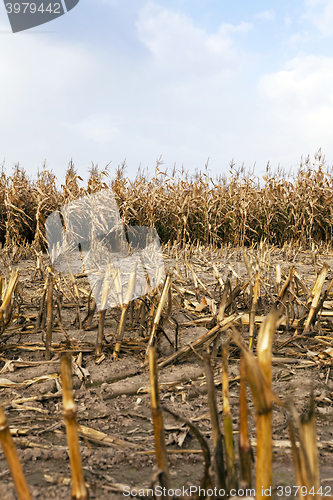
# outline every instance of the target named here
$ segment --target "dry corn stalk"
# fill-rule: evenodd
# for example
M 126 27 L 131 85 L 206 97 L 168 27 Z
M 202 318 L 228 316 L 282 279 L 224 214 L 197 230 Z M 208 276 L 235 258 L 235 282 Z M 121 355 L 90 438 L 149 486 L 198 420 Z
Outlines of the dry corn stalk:
M 49 268 L 48 270 L 48 279 L 47 292 L 46 315 L 46 331 L 45 354 L 45 359 L 50 361 L 51 357 L 51 348 L 52 338 L 53 316 L 53 292 L 54 278 L 53 274 Z
M 77 313 L 76 320 L 78 323 L 80 331 L 81 329 L 82 331 L 82 322 L 80 314 L 80 305 L 82 304 L 82 300 L 79 291 L 77 283 L 75 278 L 71 270 L 69 263 L 67 262 L 68 271 L 73 288 L 74 292 L 73 296 L 76 304 L 76 309 Z
M 182 416 L 173 412 L 173 411 L 166 407 L 162 407 L 164 411 L 172 415 L 176 420 L 181 422 L 187 425 L 190 429 L 199 442 L 201 447 L 205 465 L 203 478 L 201 479 L 200 486 L 203 490 L 213 487 L 213 480 L 211 476 L 211 463 L 210 452 L 208 444 L 206 440 L 194 423 Z M 203 499 L 205 498 L 202 492 L 199 497 Z M 182 450 L 184 452 L 188 450 Z
M 106 269 L 103 286 L 102 296 L 101 303 L 101 310 L 99 313 L 99 317 L 98 332 L 96 341 L 95 354 L 97 358 L 101 355 L 104 327 L 106 312 L 106 306 L 108 298 L 109 284 L 111 273 L 111 264 L 109 264 Z
M 169 306 L 171 306 L 171 298 L 169 294 L 170 287 L 171 283 L 171 278 L 169 274 L 167 274 L 164 284 L 161 296 L 155 315 L 148 345 L 148 349 L 153 345 L 155 336 L 156 334 L 157 328 L 161 319 L 162 311 L 168 297 L 169 295 Z
M 228 348 L 225 343 L 222 347 L 222 380 L 223 402 L 223 415 L 224 437 L 226 455 L 227 477 L 228 489 L 238 489 L 238 483 L 235 465 L 235 458 L 232 425 L 232 419 L 229 398 L 228 362 Z
M 217 408 L 215 388 L 213 374 L 210 362 L 210 358 L 207 352 L 204 356 L 205 370 L 206 376 L 209 407 L 211 420 L 214 451 L 215 466 L 217 479 L 217 484 L 218 490 L 226 491 L 226 480 L 223 449 L 223 437 L 220 428 Z M 226 494 L 220 498 L 227 498 Z
M 221 290 L 225 289 L 224 288 L 224 285 L 221 277 L 217 268 L 215 264 L 213 264 L 213 271 L 214 275 L 220 286 Z
M 79 442 L 78 430 L 76 418 L 77 412 L 77 407 L 74 401 L 73 394 L 71 367 L 71 357 L 68 353 L 61 358 L 61 374 L 63 393 L 63 400 L 64 414 L 69 452 L 72 480 L 72 500 L 88 500 L 88 495 L 84 480 L 80 451 Z
M 8 322 L 10 318 L 10 313 L 12 305 L 12 296 L 14 292 L 17 285 L 18 279 L 18 270 L 16 271 L 12 271 L 8 284 L 4 292 L 4 295 L 2 303 L 0 309 L 0 320 L 1 322 L 4 317 L 6 323 L 7 322 Z
M 88 311 L 86 316 L 83 321 L 84 326 L 85 330 L 89 330 L 91 327 L 92 322 L 96 309 L 96 303 L 94 298 L 93 297 L 91 301 L 91 295 L 89 295 L 88 302 Z
M 42 329 L 44 328 L 46 320 L 45 311 L 45 302 L 47 294 L 48 287 L 49 275 L 47 275 L 44 284 L 42 295 L 40 302 L 38 315 L 37 320 L 37 324 L 36 326 L 37 330 L 41 328 Z
M 98 357 L 101 355 L 102 349 L 102 344 L 104 333 L 104 328 L 106 312 L 106 309 L 102 309 L 99 313 L 98 333 L 97 335 L 95 351 L 95 356 Z
M 328 272 L 328 265 L 325 263 L 317 277 L 316 281 L 314 285 L 311 293 L 311 297 L 309 298 L 308 305 L 311 300 L 311 308 L 304 326 L 303 334 L 308 333 L 311 325 L 315 320 L 316 315 L 315 314 L 319 301 L 323 285 Z
M 198 282 L 198 278 L 193 268 L 186 259 L 185 262 L 185 263 L 192 275 L 196 296 L 197 301 L 200 302 L 199 289 Z
M 185 358 L 189 353 L 193 352 L 193 348 L 196 349 L 202 345 L 207 342 L 212 342 L 219 332 L 220 330 L 223 331 L 227 330 L 231 324 L 240 319 L 242 315 L 233 314 L 225 319 L 219 324 L 214 327 L 209 331 L 205 333 L 197 339 L 190 344 L 185 346 L 162 361 L 157 365 L 162 368 L 172 363 L 177 359 L 181 358 Z
M 289 287 L 293 276 L 295 271 L 294 267 L 291 267 L 289 273 L 288 277 L 279 293 L 278 294 L 275 304 L 277 305 L 280 303 L 285 303 L 285 300 L 286 302 L 288 296 L 287 291 Z
M 258 303 L 258 299 L 260 296 L 260 285 L 259 270 L 260 269 L 256 268 L 255 273 L 255 281 L 253 289 L 252 300 L 251 305 L 250 320 L 249 339 L 250 337 L 249 343 L 249 347 L 252 348 L 252 346 L 255 330 L 255 316 L 257 308 Z
M 278 294 L 280 290 L 281 280 L 281 268 L 280 264 L 277 264 L 276 267 L 276 291 Z
M 32 500 L 26 480 L 23 471 L 21 464 L 18 457 L 17 453 L 9 428 L 6 418 L 0 404 L 0 438 L 1 444 L 5 454 L 8 464 L 10 468 L 16 492 L 19 500 Z
M 275 330 L 275 326 L 278 312 L 275 307 L 266 318 L 260 329 L 258 339 L 258 352 L 260 348 L 260 356 L 261 364 L 247 348 L 238 332 L 234 329 L 229 333 L 232 339 L 242 350 L 245 362 L 247 376 L 251 389 L 257 417 L 257 456 L 256 479 L 257 500 L 271 497 L 264 492 L 269 491 L 272 493 L 272 433 L 271 414 L 273 401 L 282 406 L 285 404 L 276 396 L 272 390 L 269 375 L 271 372 L 271 347 L 270 343 Z
M 121 303 L 121 316 L 117 334 L 116 343 L 113 354 L 114 358 L 118 358 L 118 357 L 123 339 L 125 329 L 126 321 L 127 310 L 132 298 L 135 287 L 136 275 L 136 265 L 134 271 L 130 275 L 128 286 L 125 299 L 123 303 Z
M 163 415 L 160 403 L 158 380 L 157 359 L 155 346 L 150 346 L 148 353 L 149 360 L 150 382 L 152 415 L 155 441 L 155 447 L 157 466 L 164 474 L 162 477 L 166 484 L 161 485 L 168 490 L 169 476 L 167 455 L 165 441 L 163 419 Z
M 251 269 L 251 265 L 248 259 L 246 250 L 243 247 L 243 256 L 244 262 L 246 267 L 250 282 L 250 300 L 249 323 L 249 348 L 252 348 L 253 339 L 255 326 L 255 314 L 257 305 L 258 293 L 258 286 L 256 282 L 258 280 L 258 276 L 256 276 L 256 280 L 253 280 L 253 277 Z
M 311 394 L 310 408 L 307 413 L 303 414 L 300 419 L 293 403 L 290 401 L 288 406 L 291 416 L 289 419 L 289 430 L 293 453 L 296 475 L 296 479 L 297 483 L 300 488 L 299 493 L 299 498 L 304 498 L 308 500 L 312 499 L 316 500 L 323 497 L 320 491 L 320 480 L 318 460 L 317 440 L 315 416 L 315 410 L 313 394 Z M 299 446 L 297 446 L 295 432 L 295 426 L 298 431 L 299 439 Z
M 224 317 L 225 310 L 227 306 L 228 291 L 229 292 L 231 287 L 230 282 L 230 273 L 229 273 L 225 283 L 224 286 L 221 300 L 219 306 L 217 317 L 217 323 L 221 323 L 223 321 Z
M 251 447 L 248 435 L 248 424 L 247 407 L 246 384 L 246 373 L 244 357 L 242 353 L 241 357 L 240 370 L 240 406 L 239 429 L 239 450 L 240 462 L 241 484 L 243 488 L 251 488 L 251 458 L 252 460 L 251 451 Z
M 55 301 L 58 319 L 58 324 L 62 333 L 63 333 L 67 341 L 69 342 L 70 340 L 66 331 L 63 324 L 61 310 L 61 294 L 59 284 L 56 285 L 54 281 L 54 283 Z
M 261 412 L 257 412 L 257 461 L 256 478 L 257 496 L 258 500 L 267 496 L 262 493 L 272 488 L 272 460 L 273 456 L 272 447 L 272 404 L 268 399 L 268 406 Z M 257 354 L 259 362 L 270 388 L 272 383 L 272 347 L 273 339 L 276 329 L 276 325 L 279 313 L 280 312 L 274 307 L 262 324 L 258 336 Z

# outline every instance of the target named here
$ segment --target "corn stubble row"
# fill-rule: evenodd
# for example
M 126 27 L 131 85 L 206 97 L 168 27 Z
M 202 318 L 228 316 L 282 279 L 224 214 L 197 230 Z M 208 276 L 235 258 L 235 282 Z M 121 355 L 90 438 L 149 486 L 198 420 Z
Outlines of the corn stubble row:
M 0 176 L 0 243 L 8 245 L 33 244 L 36 249 L 45 248 L 45 236 L 44 223 L 49 214 L 66 203 L 106 188 L 113 189 L 123 221 L 129 225 L 148 226 L 156 228 L 162 242 L 187 243 L 246 245 L 265 240 L 270 244 L 281 245 L 292 242 L 305 246 L 322 242 L 333 244 L 333 211 L 332 207 L 333 181 L 332 172 L 326 168 L 323 156 L 320 151 L 315 155 L 314 164 L 308 158 L 301 163 L 298 173 L 292 178 L 279 170 L 274 173 L 267 167 L 266 175 L 259 178 L 232 164 L 228 175 L 213 179 L 208 171 L 191 176 L 183 170 L 170 173 L 161 169 L 162 162 L 158 161 L 154 175 L 151 179 L 140 170 L 134 180 L 124 177 L 125 165 L 119 166 L 112 181 L 107 170 L 99 172 L 96 166 L 92 166 L 87 187 L 80 187 L 81 179 L 71 162 L 68 167 L 64 184 L 58 189 L 56 177 L 45 168 L 38 175 L 37 180 L 31 181 L 18 164 L 11 175 L 6 175 L 3 170 Z
M 157 466 L 159 471 L 153 482 L 168 490 L 170 486 L 166 445 L 164 439 L 163 412 L 168 412 L 176 419 L 186 423 L 201 445 L 204 462 L 204 473 L 199 486 L 205 491 L 215 486 L 224 493 L 221 498 L 229 498 L 229 492 L 240 488 L 244 491 L 255 486 L 257 499 L 272 498 L 273 471 L 272 436 L 272 419 L 273 403 L 285 407 L 289 415 L 289 430 L 300 498 L 313 499 L 320 498 L 320 488 L 315 417 L 313 401 L 307 415 L 300 418 L 291 400 L 283 400 L 272 391 L 272 347 L 274 335 L 279 324 L 286 323 L 286 312 L 298 296 L 306 295 L 305 313 L 301 319 L 289 320 L 289 327 L 296 328 L 296 334 L 309 335 L 330 291 L 333 279 L 323 293 L 323 285 L 328 272 L 327 263 L 319 270 L 312 290 L 308 290 L 293 267 L 282 283 L 278 265 L 276 275 L 276 294 L 270 313 L 265 317 L 260 317 L 261 323 L 257 339 L 253 335 L 257 326 L 256 308 L 260 299 L 262 284 L 260 267 L 258 261 L 254 271 L 247 251 L 243 248 L 243 256 L 249 279 L 232 287 L 229 274 L 224 283 L 217 268 L 213 265 L 213 273 L 221 288 L 220 302 L 215 311 L 215 326 L 192 343 L 176 350 L 172 355 L 161 360 L 157 359 L 155 343 L 164 322 L 171 314 L 172 292 L 185 293 L 176 284 L 177 270 L 173 276 L 168 271 L 164 283 L 151 299 L 151 307 L 141 314 L 141 305 L 135 309 L 132 304 L 126 304 L 129 322 L 145 328 L 148 334 L 144 337 L 147 347 L 147 362 L 150 372 L 150 386 Z M 211 356 L 207 352 L 203 355 L 212 428 L 213 447 L 212 456 L 207 441 L 193 422 L 161 406 L 158 383 L 158 370 L 195 352 L 203 346 L 209 347 L 220 332 L 225 332 L 228 340 L 222 345 L 222 381 L 223 419 L 221 427 L 218 414 Z M 70 358 L 67 353 L 61 360 L 61 370 L 64 414 L 72 474 L 72 499 L 88 499 L 88 491 L 84 481 L 79 445 L 77 417 L 77 410 L 73 395 Z M 50 359 L 52 351 L 52 331 L 56 316 L 61 330 L 66 334 L 61 318 L 60 282 L 48 267 L 37 319 L 37 329 L 46 331 L 45 348 L 45 358 Z M 229 402 L 228 383 L 228 345 L 231 341 L 241 351 L 240 376 L 239 465 L 237 466 L 232 424 L 232 409 Z M 31 498 L 4 413 L 0 410 L 0 440 L 10 467 L 19 500 Z M 18 271 L 12 271 L 4 281 L 0 280 L 2 301 L 0 315 L 2 331 L 10 325 L 14 309 L 15 291 L 18 281 Z M 257 431 L 256 484 L 252 485 L 252 462 L 247 420 L 246 379 L 250 387 L 256 411 Z M 240 331 L 240 321 L 244 321 L 246 314 L 236 310 L 236 299 L 249 287 L 250 309 L 244 324 L 249 324 L 249 344 L 245 343 Z M 120 354 L 125 327 L 126 315 L 122 309 L 114 346 L 114 358 Z M 200 299 L 199 282 L 202 289 L 208 291 L 185 256 L 185 262 L 188 274 L 193 279 L 195 299 Z M 103 346 L 103 328 L 105 318 L 100 313 L 96 346 L 96 357 L 100 356 Z M 72 276 L 72 297 L 82 301 L 75 276 Z M 267 256 L 263 248 L 261 265 Z M 82 326 L 79 309 L 77 323 Z M 255 345 L 257 356 L 252 353 Z M 42 265 L 40 271 L 45 273 Z M 146 316 L 147 321 L 141 321 Z

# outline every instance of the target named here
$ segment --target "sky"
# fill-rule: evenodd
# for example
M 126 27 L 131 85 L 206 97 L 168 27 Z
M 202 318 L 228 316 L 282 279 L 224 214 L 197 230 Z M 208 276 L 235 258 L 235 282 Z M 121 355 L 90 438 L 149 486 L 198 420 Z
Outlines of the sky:
M 0 5 L 0 161 L 8 175 L 17 162 L 34 179 L 44 163 L 62 183 L 68 163 L 72 159 L 79 175 L 86 179 L 92 163 L 102 169 L 108 164 L 112 177 L 116 168 L 126 160 L 125 175 L 134 179 L 139 167 L 153 175 L 159 157 L 170 173 L 175 165 L 193 174 L 198 170 L 203 171 L 207 162 L 212 177 L 228 173 L 230 162 L 254 170 L 258 176 L 264 175 L 268 161 L 273 171 L 279 165 L 288 171 L 297 171 L 302 157 L 312 157 L 320 147 L 330 166 L 333 160 L 333 0 L 278 0 L 274 1 L 222 0 L 80 0 L 77 6 L 65 15 L 49 23 L 18 33 L 12 34 L 4 5 Z

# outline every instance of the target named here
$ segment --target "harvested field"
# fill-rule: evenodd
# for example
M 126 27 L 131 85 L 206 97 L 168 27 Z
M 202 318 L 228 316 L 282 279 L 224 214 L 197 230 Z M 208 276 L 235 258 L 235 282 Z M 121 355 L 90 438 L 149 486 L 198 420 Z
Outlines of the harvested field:
M 128 308 L 124 337 L 118 357 L 113 353 L 121 315 L 121 307 L 108 310 L 104 319 L 102 352 L 96 356 L 95 347 L 102 316 L 97 312 L 89 317 L 89 282 L 83 273 L 70 277 L 46 271 L 50 264 L 47 255 L 21 247 L 8 246 L 0 253 L 0 269 L 2 277 L 2 331 L 0 349 L 0 402 L 7 419 L 33 498 L 71 498 L 71 475 L 63 412 L 60 358 L 66 351 L 72 354 L 72 367 L 83 470 L 90 497 L 98 499 L 123 498 L 123 484 L 132 487 L 150 487 L 156 461 L 151 404 L 149 372 L 146 353 L 163 287 Z M 193 422 L 206 440 L 210 450 L 214 469 L 214 440 L 207 389 L 211 391 L 204 354 L 210 352 L 220 425 L 223 429 L 226 399 L 222 400 L 222 347 L 229 343 L 228 368 L 229 398 L 236 457 L 236 473 L 240 474 L 238 445 L 240 414 L 240 347 L 237 335 L 258 354 L 258 334 L 265 317 L 274 307 L 279 309 L 272 345 L 272 389 L 284 403 L 291 399 L 300 415 L 309 408 L 313 391 L 318 441 L 318 457 L 323 497 L 333 496 L 332 458 L 333 448 L 333 301 L 332 278 L 333 252 L 323 246 L 306 250 L 287 244 L 281 249 L 263 243 L 246 250 L 228 245 L 218 248 L 196 245 L 165 245 L 163 251 L 171 293 L 162 310 L 161 319 L 155 327 L 160 400 L 163 406 Z M 169 413 L 163 412 L 171 488 L 198 486 L 204 470 L 201 448 L 188 424 L 175 420 Z M 288 416 L 293 410 L 273 403 L 273 499 L 295 496 L 286 486 L 297 486 L 288 429 Z M 248 387 L 248 424 L 254 459 L 258 458 L 256 426 L 258 420 L 256 399 Z M 0 499 L 7 500 L 15 498 L 12 480 L 4 454 L 0 451 Z M 47 279 L 54 278 L 52 316 L 47 308 Z M 46 360 L 47 337 L 50 341 L 50 360 Z M 252 463 L 252 487 L 255 483 L 255 463 Z M 11 285 L 16 294 L 7 293 Z
M 0 499 L 16 498 L 10 470 L 16 470 L 14 477 L 19 499 L 39 498 L 88 498 L 121 498 L 131 488 L 149 488 L 152 484 L 177 488 L 218 486 L 226 494 L 205 495 L 226 498 L 233 489 L 256 487 L 256 499 L 296 497 L 310 499 L 333 497 L 332 459 L 333 443 L 333 291 L 332 210 L 333 178 L 319 150 L 312 163 L 308 157 L 294 178 L 268 170 L 262 180 L 231 164 L 229 178 L 211 179 L 209 170 L 191 177 L 185 171 L 168 174 L 158 163 L 152 180 L 139 172 L 134 182 L 124 177 L 124 165 L 118 168 L 114 180 L 108 181 L 108 171 L 92 166 L 87 187 L 83 188 L 73 164 L 69 165 L 64 186 L 58 187 L 54 175 L 44 168 L 33 182 L 18 165 L 10 176 L 2 172 L 0 181 L 0 333 L 0 428 L 0 440 L 7 454 L 0 452 Z M 108 288 L 101 284 L 112 271 L 106 257 L 97 299 L 88 270 L 54 268 L 47 253 L 45 223 L 48 216 L 68 202 L 78 208 L 81 198 L 111 187 L 115 198 L 112 219 L 121 226 L 155 227 L 162 242 L 166 276 L 157 288 L 148 287 L 141 298 L 106 302 Z M 135 273 L 129 270 L 125 286 L 112 277 L 115 287 L 136 290 Z M 13 438 L 29 486 L 26 487 L 11 443 Z M 109 220 L 103 207 L 100 220 Z M 101 305 L 120 304 L 107 310 Z M 91 260 L 101 264 L 103 256 Z M 79 247 L 81 257 L 87 249 Z M 140 272 L 148 273 L 144 263 Z

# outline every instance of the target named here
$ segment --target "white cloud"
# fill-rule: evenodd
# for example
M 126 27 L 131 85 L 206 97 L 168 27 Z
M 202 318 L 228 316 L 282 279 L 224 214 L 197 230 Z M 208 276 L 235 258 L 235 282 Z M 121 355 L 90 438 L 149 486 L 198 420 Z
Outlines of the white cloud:
M 316 27 L 323 36 L 329 36 L 333 34 L 333 0 L 306 0 L 305 3 L 306 8 L 306 12 L 303 17 L 309 21 L 316 26 Z
M 46 108 L 53 107 L 62 98 L 66 99 L 66 93 L 72 90 L 76 85 L 79 92 L 81 80 L 91 71 L 91 59 L 83 49 L 74 44 L 54 43 L 47 39 L 42 40 L 37 37 L 27 36 L 23 34 L 13 36 L 7 39 L 7 43 L 2 45 L 0 55 L 0 70 L 3 76 L 0 83 L 0 110 L 18 109 L 22 112 L 35 110 L 40 107 L 41 99 Z
M 112 160 L 113 167 L 127 158 L 129 175 L 134 175 L 139 164 L 153 168 L 156 159 L 162 154 L 167 166 L 184 163 L 186 169 L 202 168 L 210 156 L 210 165 L 218 173 L 225 172 L 231 158 L 240 163 L 253 164 L 255 160 L 263 167 L 268 160 L 285 162 L 288 166 L 298 158 L 323 146 L 323 151 L 333 151 L 333 146 L 325 150 L 323 139 L 329 144 L 332 115 L 333 66 L 331 58 L 296 58 L 282 70 L 263 76 L 260 85 L 261 93 L 255 94 L 261 57 L 253 56 L 247 34 L 251 27 L 248 23 L 223 24 L 213 33 L 207 32 L 185 14 L 142 0 L 132 0 L 129 26 L 128 7 L 116 0 L 131 41 L 127 46 L 125 35 L 121 50 L 105 35 L 89 46 L 82 32 L 71 34 L 78 42 L 66 41 L 66 34 L 29 35 L 19 34 L 9 38 L 0 50 L 0 71 L 3 76 L 0 80 L 1 143 L 0 162 L 5 155 L 9 167 L 16 161 L 21 161 L 24 168 L 28 165 L 34 175 L 46 157 L 50 166 L 62 172 L 72 156 L 76 166 L 85 170 L 92 160 L 102 166 Z
M 77 123 L 73 124 L 67 124 L 66 127 L 71 131 L 75 131 L 81 135 L 86 139 L 97 143 L 98 144 L 107 144 L 119 138 L 120 134 L 119 128 L 116 126 L 115 122 L 111 120 L 110 116 L 104 113 L 100 113 L 96 114 L 90 115 Z
M 255 15 L 256 18 L 269 21 L 269 20 L 273 20 L 275 17 L 275 13 L 273 9 L 269 9 L 261 12 Z
M 165 68 L 174 68 L 183 72 L 191 70 L 195 72 L 203 72 L 215 66 L 214 71 L 228 69 L 234 66 L 238 55 L 234 45 L 232 34 L 239 33 L 246 33 L 250 28 L 249 23 L 241 23 L 236 26 L 229 24 L 222 24 L 217 32 L 209 35 L 202 29 L 195 26 L 190 18 L 185 15 L 150 2 L 141 10 L 137 24 L 139 39 L 147 48 L 153 57 L 155 62 Z
M 18 161 L 34 175 L 46 158 L 57 166 L 63 161 L 63 169 L 72 155 L 66 147 L 66 143 L 70 143 L 70 137 L 64 131 L 62 121 L 69 115 L 79 115 L 85 104 L 86 82 L 92 80 L 94 72 L 95 62 L 91 53 L 80 44 L 61 41 L 49 34 L 38 35 L 21 33 L 1 35 L 7 40 L 1 45 L 0 58 L 0 71 L 2 75 L 0 82 L 0 104 L 1 120 L 0 125 L 1 147 L 0 151 L 1 159 L 5 158 L 7 168 Z M 0 26 L 4 31 L 8 31 L 8 26 Z
M 319 5 L 325 4 L 327 0 L 305 0 L 305 5 L 308 7 L 315 7 Z
M 322 145 L 325 152 L 325 145 L 328 151 L 333 150 L 331 145 L 333 121 L 333 58 L 318 56 L 302 56 L 294 59 L 287 64 L 286 69 L 262 77 L 259 88 L 261 95 L 266 103 L 267 109 L 277 125 L 279 124 L 284 131 L 285 135 L 295 138 L 297 144 L 312 144 L 315 149 Z
M 33 175 L 46 159 L 54 171 L 63 171 L 71 157 L 79 169 L 88 167 L 91 160 L 102 165 L 112 160 L 114 165 L 126 158 L 133 174 L 140 163 L 151 168 L 161 153 L 171 167 L 174 162 L 186 162 L 187 168 L 202 167 L 210 155 L 225 155 L 227 163 L 234 154 L 227 142 L 233 127 L 231 118 L 239 105 L 244 112 L 246 106 L 244 68 L 251 66 L 251 57 L 248 52 L 238 50 L 235 40 L 245 35 L 250 28 L 249 23 L 223 24 L 213 33 L 208 33 L 195 25 L 188 16 L 159 6 L 151 2 L 138 8 L 137 27 L 133 24 L 132 45 L 120 53 L 107 39 L 91 47 L 79 35 L 77 44 L 66 40 L 64 33 L 37 35 L 17 34 L 8 38 L 8 42 L 0 50 L 0 72 L 5 78 L 0 79 L 1 138 L 0 161 L 5 157 L 7 168 L 18 161 Z M 242 129 L 243 125 L 235 123 L 237 131 Z M 141 56 L 133 57 L 133 50 Z M 136 44 L 134 35 L 138 36 Z
M 290 16 L 286 16 L 284 19 L 284 25 L 287 29 L 288 28 L 292 25 L 292 20 Z
M 291 47 L 296 47 L 302 44 L 308 43 L 314 39 L 313 33 L 306 31 L 303 31 L 294 33 L 288 37 L 288 42 Z

